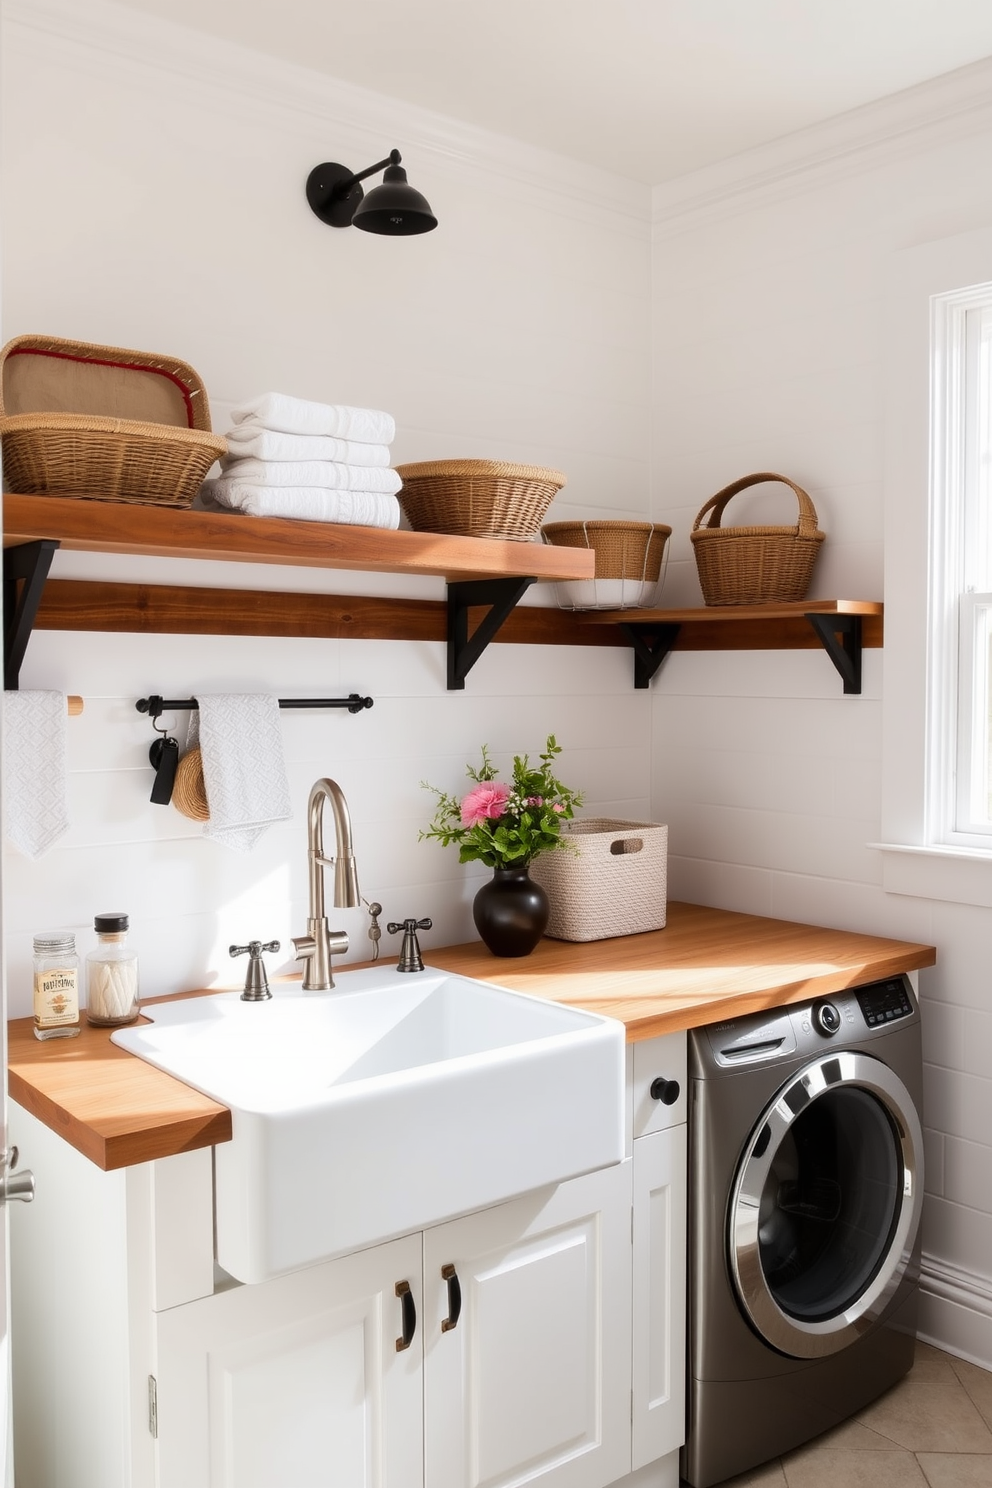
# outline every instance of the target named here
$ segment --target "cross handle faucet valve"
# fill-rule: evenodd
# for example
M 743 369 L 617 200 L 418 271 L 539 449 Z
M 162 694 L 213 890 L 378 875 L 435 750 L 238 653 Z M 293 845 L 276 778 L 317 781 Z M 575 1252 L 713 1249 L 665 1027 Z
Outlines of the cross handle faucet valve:
M 400 922 L 391 922 L 387 924 L 387 931 L 391 934 L 403 932 L 403 941 L 397 967 L 398 972 L 418 972 L 425 969 L 416 932 L 433 928 L 431 918 L 417 920 L 412 917 Z
M 245 987 L 240 1000 L 259 1001 L 270 999 L 272 995 L 269 987 L 265 965 L 261 958 L 261 952 L 273 953 L 280 951 L 280 943 L 277 939 L 264 944 L 256 940 L 242 946 L 230 945 L 229 952 L 232 957 L 248 954 L 249 959 L 246 971 Z

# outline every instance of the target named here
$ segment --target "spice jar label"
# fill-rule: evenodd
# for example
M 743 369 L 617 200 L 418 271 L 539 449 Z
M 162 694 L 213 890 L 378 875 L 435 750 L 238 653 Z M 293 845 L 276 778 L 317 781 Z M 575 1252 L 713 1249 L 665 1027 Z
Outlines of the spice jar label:
M 49 1027 L 77 1023 L 79 1018 L 78 997 L 78 975 L 75 969 L 58 968 L 46 971 L 36 972 L 34 976 L 34 1020 L 39 1027 Z

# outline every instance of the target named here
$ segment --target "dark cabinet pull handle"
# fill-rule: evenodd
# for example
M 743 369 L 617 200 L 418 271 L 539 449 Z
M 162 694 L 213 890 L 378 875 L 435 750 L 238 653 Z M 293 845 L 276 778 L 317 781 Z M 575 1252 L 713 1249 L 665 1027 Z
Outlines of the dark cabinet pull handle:
M 406 1281 L 396 1282 L 395 1295 L 401 1300 L 402 1308 L 402 1336 L 396 1339 L 395 1347 L 398 1353 L 409 1348 L 414 1336 L 416 1328 L 416 1312 L 415 1303 L 410 1284 Z
M 441 1331 L 446 1332 L 452 1330 L 456 1327 L 461 1311 L 461 1289 L 455 1266 L 449 1263 L 441 1267 L 441 1277 L 447 1283 L 448 1297 L 448 1316 L 441 1322 Z
M 679 1082 L 658 1076 L 653 1081 L 650 1087 L 650 1096 L 665 1105 L 671 1106 L 678 1101 L 681 1092 Z

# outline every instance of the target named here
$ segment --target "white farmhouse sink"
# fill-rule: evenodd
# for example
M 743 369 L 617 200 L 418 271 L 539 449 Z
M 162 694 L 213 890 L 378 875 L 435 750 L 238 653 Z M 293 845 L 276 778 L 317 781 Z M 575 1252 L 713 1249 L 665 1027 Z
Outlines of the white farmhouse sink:
M 235 993 L 186 999 L 143 1009 L 153 1023 L 115 1031 L 113 1041 L 232 1109 L 233 1141 L 216 1146 L 217 1258 L 221 1266 L 240 1281 L 253 1282 L 410 1232 L 623 1159 L 624 1028 L 619 1022 L 436 970 L 402 974 L 390 967 L 339 973 L 336 990 L 320 993 L 276 985 L 271 1002 L 249 1003 Z

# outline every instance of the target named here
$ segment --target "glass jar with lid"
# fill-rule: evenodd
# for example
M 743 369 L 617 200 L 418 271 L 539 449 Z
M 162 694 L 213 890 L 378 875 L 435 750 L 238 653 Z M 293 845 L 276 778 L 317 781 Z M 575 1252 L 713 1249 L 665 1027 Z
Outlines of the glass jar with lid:
M 128 916 L 120 912 L 95 915 L 94 928 L 98 936 L 97 945 L 86 957 L 86 979 L 87 985 L 86 1014 L 88 1023 L 99 1026 L 117 1026 L 133 1022 L 139 1015 L 139 983 L 137 954 L 127 946 Z
M 65 931 L 36 932 L 33 938 L 33 990 L 34 1034 L 37 1039 L 44 1040 L 77 1036 L 80 1031 L 79 998 L 79 959 L 76 952 L 74 933 Z

